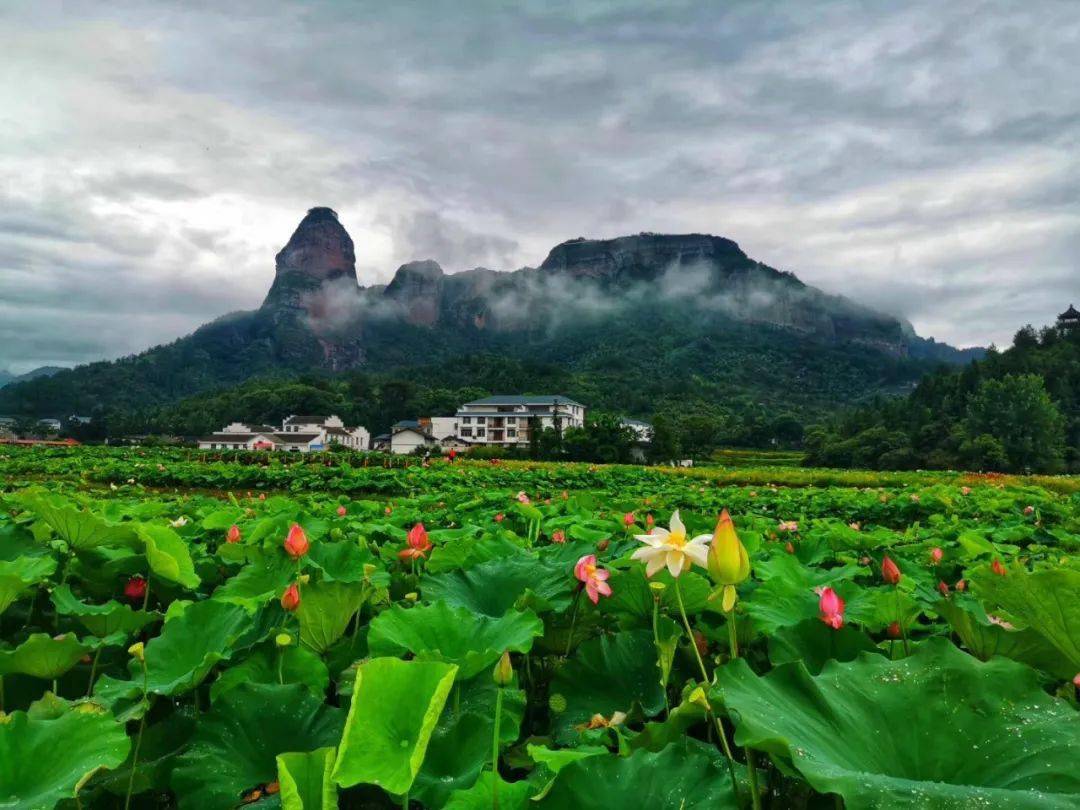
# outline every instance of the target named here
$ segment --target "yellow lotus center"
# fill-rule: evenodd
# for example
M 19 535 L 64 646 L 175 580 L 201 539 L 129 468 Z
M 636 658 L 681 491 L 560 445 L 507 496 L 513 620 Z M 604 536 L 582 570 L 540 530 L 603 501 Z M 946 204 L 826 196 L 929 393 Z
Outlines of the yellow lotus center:
M 586 576 L 590 578 L 594 575 L 597 570 L 597 566 L 591 564 L 587 564 L 583 567 L 585 568 Z
M 671 531 L 667 540 L 667 544 L 676 549 L 682 549 L 686 544 L 686 535 L 685 531 Z

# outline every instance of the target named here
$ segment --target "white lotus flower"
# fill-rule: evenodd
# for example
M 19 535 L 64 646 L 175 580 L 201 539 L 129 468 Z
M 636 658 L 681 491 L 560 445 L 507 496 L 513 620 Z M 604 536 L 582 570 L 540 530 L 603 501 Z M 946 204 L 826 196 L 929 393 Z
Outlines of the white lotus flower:
M 672 576 L 676 577 L 696 564 L 702 567 L 707 567 L 708 544 L 712 536 L 708 534 L 699 535 L 688 541 L 686 535 L 686 530 L 677 510 L 671 515 L 670 530 L 657 526 L 649 534 L 635 535 L 636 539 L 644 543 L 646 547 L 638 549 L 633 553 L 632 558 L 646 563 L 646 576 L 651 577 L 666 565 Z

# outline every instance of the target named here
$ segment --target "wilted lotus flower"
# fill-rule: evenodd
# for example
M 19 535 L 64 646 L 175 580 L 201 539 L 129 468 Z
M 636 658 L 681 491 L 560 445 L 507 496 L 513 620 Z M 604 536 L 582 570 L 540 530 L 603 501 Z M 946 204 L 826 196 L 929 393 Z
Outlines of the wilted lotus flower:
M 284 592 L 280 601 L 282 608 L 290 612 L 294 612 L 299 607 L 301 599 L 298 586 L 294 583 L 289 586 Z
M 124 594 L 126 598 L 134 602 L 140 601 L 144 599 L 147 589 L 147 580 L 141 576 L 135 575 L 129 579 L 124 588 Z
M 715 528 L 707 555 L 707 569 L 715 584 L 723 587 L 722 609 L 726 612 L 732 611 L 737 599 L 737 592 L 734 586 L 746 580 L 750 573 L 750 564 L 747 552 L 738 536 L 728 511 L 724 508 Z
M 936 565 L 940 563 L 943 557 L 943 551 L 940 547 L 936 547 L 931 550 L 930 555 L 931 560 L 934 565 Z
M 398 553 L 399 558 L 404 559 L 412 559 L 423 558 L 432 547 L 425 528 L 422 523 L 416 523 L 409 532 L 407 538 L 407 547 Z
M 309 552 L 310 544 L 302 527 L 298 524 L 294 523 L 291 527 L 284 543 L 284 549 L 295 561 Z
M 1001 576 L 1007 576 L 1007 571 L 1003 564 L 998 559 L 994 559 L 991 565 L 991 569 L 994 574 Z
M 645 544 L 646 548 L 640 548 L 633 553 L 632 558 L 646 562 L 646 574 L 649 578 L 666 565 L 671 575 L 676 578 L 695 563 L 702 567 L 707 567 L 707 545 L 710 539 L 710 535 L 701 535 L 688 541 L 686 537 L 686 530 L 676 509 L 671 518 L 670 529 L 655 527 L 651 533 L 643 535 L 635 535 L 635 538 Z
M 821 620 L 830 627 L 838 630 L 843 627 L 845 602 L 830 586 L 815 590 L 819 595 L 819 612 Z
M 241 542 L 241 532 L 239 528 L 236 524 L 233 524 L 226 533 L 226 542 L 232 544 Z
M 580 558 L 574 567 L 574 576 L 583 583 L 588 597 L 594 604 L 598 603 L 600 594 L 606 597 L 611 596 L 612 590 L 606 581 L 609 577 L 609 571 L 597 567 L 597 556 L 589 554 Z
M 881 570 L 882 577 L 885 582 L 892 585 L 897 585 L 901 579 L 901 572 L 897 565 L 886 555 L 883 559 Z

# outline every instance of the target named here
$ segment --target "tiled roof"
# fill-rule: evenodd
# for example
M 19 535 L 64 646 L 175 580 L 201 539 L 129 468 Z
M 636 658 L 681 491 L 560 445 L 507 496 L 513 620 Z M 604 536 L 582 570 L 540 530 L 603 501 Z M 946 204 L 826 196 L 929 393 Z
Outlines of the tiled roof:
M 581 403 L 562 395 L 496 395 L 485 398 L 468 402 L 464 405 L 474 406 L 479 405 L 551 405 L 556 404 L 575 405 L 583 407 Z
M 284 424 L 317 424 L 321 425 L 325 423 L 329 417 L 323 416 L 293 415 L 284 420 Z

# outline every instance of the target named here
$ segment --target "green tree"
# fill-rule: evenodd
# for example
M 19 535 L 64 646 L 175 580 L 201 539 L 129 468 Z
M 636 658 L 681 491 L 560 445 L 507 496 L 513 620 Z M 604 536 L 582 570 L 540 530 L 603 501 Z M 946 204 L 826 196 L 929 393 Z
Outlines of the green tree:
M 1061 413 L 1048 394 L 1042 377 L 1034 374 L 1008 375 L 999 380 L 987 380 L 981 383 L 969 404 L 966 422 L 967 434 L 978 442 L 984 434 L 997 440 L 1003 448 L 1007 471 L 1028 471 L 1033 470 L 1056 471 L 1062 469 L 1065 439 L 1064 421 Z

